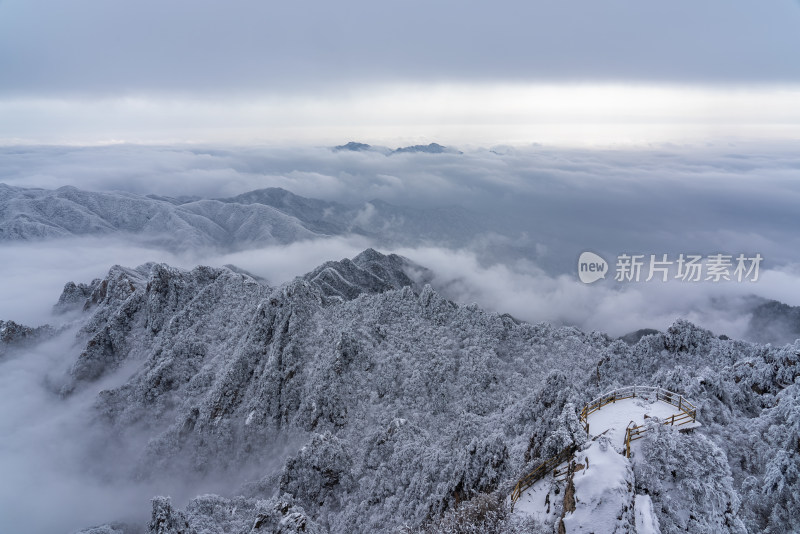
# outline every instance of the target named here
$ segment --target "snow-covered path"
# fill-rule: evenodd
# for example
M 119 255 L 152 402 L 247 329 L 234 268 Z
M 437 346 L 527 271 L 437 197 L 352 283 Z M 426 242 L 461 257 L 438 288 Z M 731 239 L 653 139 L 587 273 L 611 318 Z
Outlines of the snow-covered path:
M 603 437 L 575 455 L 574 496 L 576 506 L 574 511 L 565 515 L 564 522 L 566 532 L 585 532 L 610 533 L 615 532 L 617 525 L 626 521 L 630 513 L 629 504 L 631 500 L 632 474 L 629 460 L 617 452 L 608 439 Z M 565 482 L 557 482 L 550 476 L 539 481 L 521 495 L 515 506 L 514 512 L 531 516 L 542 524 L 554 524 L 562 517 Z
M 565 532 L 629 532 L 630 526 L 635 524 L 636 531 L 643 533 L 658 533 L 658 523 L 645 496 L 634 495 L 631 460 L 625 457 L 624 448 L 626 429 L 631 422 L 642 426 L 648 418 L 656 418 L 663 422 L 686 413 L 674 405 L 660 399 L 638 397 L 624 398 L 604 405 L 586 417 L 592 442 L 574 455 L 575 469 L 573 478 L 575 510 L 564 514 L 564 495 L 566 482 L 554 480 L 552 475 L 545 476 L 523 492 L 514 507 L 514 513 L 527 515 L 546 525 L 556 525 L 563 516 Z M 681 429 L 693 428 L 700 423 L 689 421 Z M 637 445 L 632 442 L 634 452 Z
M 631 421 L 639 425 L 644 425 L 646 418 L 658 417 L 662 422 L 674 415 L 677 416 L 683 413 L 674 405 L 661 401 L 651 400 L 641 397 L 637 397 L 620 400 L 611 403 L 592 413 L 588 417 L 590 435 L 595 436 L 605 433 L 615 446 L 621 446 L 624 441 L 626 428 Z M 681 428 L 691 428 L 698 425 L 696 423 L 683 424 Z

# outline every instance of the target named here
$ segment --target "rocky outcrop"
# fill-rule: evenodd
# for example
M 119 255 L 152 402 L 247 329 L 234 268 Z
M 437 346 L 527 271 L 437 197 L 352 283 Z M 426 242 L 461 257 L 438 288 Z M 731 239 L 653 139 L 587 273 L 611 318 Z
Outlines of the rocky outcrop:
M 0 357 L 12 350 L 22 348 L 42 341 L 56 334 L 57 330 L 49 325 L 45 325 L 37 327 L 31 327 L 20 324 L 13 321 L 4 321 L 0 320 Z
M 209 532 L 224 532 L 276 534 L 324 534 L 325 530 L 307 516 L 303 508 L 296 505 L 293 498 L 288 495 L 267 500 L 247 499 L 242 497 L 229 499 L 211 495 L 194 498 L 183 512 L 175 509 L 168 498 L 158 497 L 153 500 L 152 517 L 146 534 L 197 534 Z
M 418 291 L 423 288 L 408 276 L 409 272 L 421 273 L 426 274 L 427 270 L 400 256 L 394 254 L 384 255 L 370 248 L 351 259 L 327 262 L 303 277 L 305 279 L 317 285 L 325 296 L 346 300 L 352 300 L 361 294 L 370 293 L 381 293 L 393 289 L 400 289 L 404 287 L 413 287 Z
M 196 530 L 190 526 L 185 514 L 173 508 L 169 499 L 162 497 L 153 498 L 153 505 L 152 518 L 148 526 L 150 534 L 197 534 Z

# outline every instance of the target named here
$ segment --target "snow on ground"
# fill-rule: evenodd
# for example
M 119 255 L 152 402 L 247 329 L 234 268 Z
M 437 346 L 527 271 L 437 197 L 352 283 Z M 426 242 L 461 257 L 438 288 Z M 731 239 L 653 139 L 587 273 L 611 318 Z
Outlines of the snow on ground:
M 635 525 L 637 534 L 661 534 L 660 531 L 658 520 L 653 510 L 653 505 L 651 499 L 648 495 L 636 495 L 634 507 L 635 513 Z
M 560 518 L 562 512 L 563 492 L 565 486 L 564 482 L 555 482 L 552 477 L 549 476 L 544 479 L 539 481 L 521 495 L 514 507 L 514 512 L 532 517 L 537 521 L 543 524 L 552 524 Z
M 633 482 L 633 474 L 629 460 L 622 455 L 618 454 L 608 439 L 601 437 L 586 449 L 576 454 L 576 467 L 585 466 L 574 474 L 575 497 L 575 510 L 564 517 L 565 532 L 585 533 L 596 532 L 601 533 L 629 532 Z
M 576 469 L 573 480 L 575 488 L 575 510 L 564 515 L 565 532 L 628 532 L 634 523 L 637 534 L 660 534 L 659 526 L 649 496 L 632 494 L 633 480 L 631 461 L 622 454 L 626 428 L 632 420 L 638 425 L 643 425 L 648 417 L 662 420 L 683 413 L 670 403 L 639 397 L 621 400 L 607 405 L 588 416 L 590 434 L 597 437 L 586 448 L 575 455 Z M 544 524 L 556 525 L 562 514 L 565 486 L 565 481 L 555 482 L 551 476 L 546 476 L 522 494 L 514 509 L 515 513 L 527 515 Z M 681 429 L 697 427 L 699 422 L 680 425 Z
M 615 447 L 620 447 L 624 444 L 625 432 L 628 425 L 632 420 L 638 425 L 644 424 L 646 415 L 651 418 L 656 417 L 663 421 L 674 415 L 678 416 L 682 413 L 678 408 L 664 401 L 649 400 L 641 397 L 619 400 L 614 403 L 609 404 L 589 415 L 588 419 L 590 435 L 596 436 L 606 432 L 606 436 L 610 437 Z M 690 423 L 680 426 L 680 428 L 691 428 L 699 425 Z

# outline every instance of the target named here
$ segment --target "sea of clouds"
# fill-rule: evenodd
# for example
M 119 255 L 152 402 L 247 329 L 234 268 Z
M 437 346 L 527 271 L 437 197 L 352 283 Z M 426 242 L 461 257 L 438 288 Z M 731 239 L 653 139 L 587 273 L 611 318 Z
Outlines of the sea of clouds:
M 206 147 L 184 146 L 26 147 L 0 148 L 4 162 L 0 182 L 19 187 L 57 188 L 67 184 L 91 191 L 115 191 L 172 196 L 226 197 L 265 187 L 282 187 L 298 195 L 361 206 L 366 219 L 373 199 L 410 207 L 463 206 L 490 224 L 492 230 L 475 236 L 469 245 L 454 249 L 447 243 L 421 242 L 398 248 L 357 236 L 343 236 L 231 253 L 213 249 L 178 252 L 161 250 L 131 240 L 110 237 L 2 244 L 0 317 L 35 324 L 47 321 L 45 314 L 67 281 L 86 282 L 103 275 L 112 264 L 134 266 L 151 260 L 188 268 L 198 264 L 237 265 L 278 285 L 326 261 L 351 257 L 368 246 L 404 255 L 434 272 L 434 284 L 458 302 L 471 302 L 530 321 L 549 321 L 619 335 L 643 327 L 663 329 L 680 315 L 727 335 L 742 335 L 746 318 L 731 311 L 732 302 L 752 294 L 800 306 L 798 213 L 800 186 L 796 179 L 800 158 L 789 146 L 683 146 L 592 150 L 531 146 L 464 149 L 462 154 L 395 154 L 337 151 L 324 147 Z M 578 255 L 587 250 L 601 254 L 613 268 L 619 254 L 667 255 L 674 260 L 679 254 L 763 256 L 758 282 L 614 282 L 612 274 L 592 285 L 581 284 L 576 275 Z

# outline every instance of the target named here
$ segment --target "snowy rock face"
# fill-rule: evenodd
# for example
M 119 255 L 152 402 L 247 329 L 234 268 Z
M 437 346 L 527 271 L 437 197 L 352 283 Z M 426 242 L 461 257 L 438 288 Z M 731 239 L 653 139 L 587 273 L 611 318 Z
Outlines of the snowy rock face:
M 97 279 L 88 284 L 69 282 L 66 284 L 58 301 L 54 306 L 53 311 L 57 314 L 62 314 L 73 310 L 87 308 L 92 303 L 96 304 L 100 294 L 97 287 L 101 285 L 101 280 Z M 95 297 L 94 301 L 92 298 L 93 294 Z
M 161 497 L 155 500 L 149 532 L 388 532 L 404 525 L 439 533 L 478 513 L 487 494 L 507 495 L 517 478 L 568 444 L 582 441 L 576 411 L 589 399 L 620 385 L 647 383 L 685 394 L 697 404 L 703 427 L 690 435 L 677 435 L 668 428 L 652 431 L 635 457 L 633 470 L 613 484 L 615 497 L 596 502 L 620 532 L 634 529 L 634 494 L 649 496 L 661 532 L 791 532 L 800 530 L 798 476 L 800 421 L 800 346 L 768 347 L 720 339 L 682 320 L 665 333 L 645 336 L 634 345 L 596 333 L 522 323 L 471 306 L 457 306 L 428 286 L 414 286 L 406 260 L 368 250 L 350 261 L 330 262 L 276 289 L 238 271 L 201 267 L 186 272 L 161 264 L 112 268 L 102 281 L 67 285 L 58 306 L 81 312 L 80 351 L 60 391 L 68 397 L 105 383 L 86 417 L 101 429 L 102 442 L 91 449 L 95 463 L 124 461 L 115 475 L 156 482 L 162 477 L 227 481 L 217 495 L 198 497 L 180 510 Z M 606 458 L 600 455 L 575 477 L 575 498 L 591 500 L 595 486 L 588 482 Z M 499 511 L 492 523 L 494 532 L 522 531 Z M 551 533 L 558 526 L 553 521 L 535 528 Z M 585 524 L 573 519 L 573 530 Z
M 553 329 L 522 324 L 472 306 L 461 309 L 426 286 L 415 294 L 401 258 L 368 250 L 352 260 L 329 263 L 283 287 L 270 288 L 229 269 L 198 268 L 188 272 L 156 264 L 130 269 L 115 267 L 89 291 L 67 285 L 65 301 L 88 294 L 82 306 L 88 318 L 80 334 L 84 349 L 71 369 L 66 394 L 121 369 L 136 369 L 122 385 L 100 392 L 93 415 L 108 425 L 114 438 L 104 445 L 109 454 L 144 441 L 131 470 L 138 478 L 231 472 L 255 465 L 246 493 L 257 499 L 287 492 L 321 526 L 333 532 L 367 531 L 405 523 L 418 524 L 479 493 L 496 490 L 520 469 L 533 428 L 546 432 L 527 410 L 508 409 L 510 386 L 521 405 L 541 405 L 556 421 L 564 405 L 544 398 L 540 377 L 547 372 Z M 282 464 L 264 467 L 257 459 L 288 442 L 296 450 Z M 582 345 L 585 337 L 568 331 L 563 346 Z M 585 365 L 601 356 L 591 348 L 580 361 Z M 526 361 L 539 362 L 535 368 L 522 364 Z

